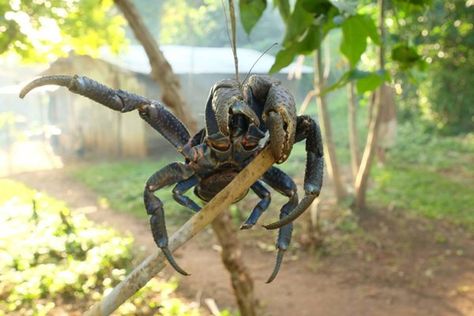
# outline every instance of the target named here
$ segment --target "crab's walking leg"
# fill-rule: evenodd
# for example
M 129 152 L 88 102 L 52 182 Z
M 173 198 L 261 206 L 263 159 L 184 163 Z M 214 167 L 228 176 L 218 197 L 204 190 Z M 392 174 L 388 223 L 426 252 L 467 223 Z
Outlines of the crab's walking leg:
M 261 200 L 259 202 L 255 207 L 245 222 L 240 228 L 243 229 L 248 229 L 254 226 L 258 220 L 265 210 L 269 207 L 271 200 L 271 195 L 269 191 L 264 186 L 261 181 L 256 181 L 250 188 L 258 195 Z
M 186 179 L 193 176 L 193 170 L 184 164 L 175 162 L 175 163 L 170 164 L 158 171 L 149 178 L 146 183 L 144 193 L 144 202 L 147 212 L 150 216 L 150 224 L 153 237 L 156 244 L 163 252 L 169 262 L 176 271 L 184 275 L 188 275 L 175 261 L 168 247 L 168 237 L 165 222 L 163 204 L 160 199 L 152 193 L 164 187 Z
M 54 75 L 37 78 L 25 86 L 20 93 L 20 97 L 22 98 L 35 88 L 46 85 L 57 85 L 66 87 L 72 92 L 86 97 L 116 111 L 127 112 L 138 109 L 140 116 L 177 148 L 181 148 L 190 140 L 190 135 L 183 123 L 178 119 L 160 103 L 146 98 L 120 89 L 116 90 L 108 87 L 94 80 L 84 76 Z
M 288 197 L 289 201 L 280 209 L 280 219 L 284 218 L 290 214 L 297 205 L 298 201 L 297 190 L 296 185 L 292 179 L 282 171 L 275 167 L 273 167 L 265 173 L 263 177 L 263 180 L 274 189 L 280 193 Z M 280 268 L 285 250 L 288 248 L 291 241 L 292 232 L 293 228 L 293 224 L 291 222 L 280 228 L 276 245 L 278 252 L 275 266 L 273 271 L 267 282 L 268 283 L 272 282 L 277 275 Z
M 149 99 L 121 90 L 114 90 L 96 81 L 85 76 L 80 76 L 76 75 L 72 76 L 66 75 L 52 75 L 38 78 L 32 81 L 23 88 L 20 93 L 20 97 L 22 98 L 32 90 L 38 87 L 46 85 L 57 85 L 67 87 L 72 92 L 84 96 L 93 100 L 114 110 L 124 112 L 132 111 L 140 106 L 151 102 Z
M 184 195 L 188 190 L 198 184 L 199 180 L 198 176 L 192 176 L 191 178 L 181 181 L 173 188 L 173 196 L 174 200 L 178 202 L 179 204 L 188 208 L 195 212 L 202 210 L 200 206 L 190 198 Z
M 306 146 L 307 158 L 304 182 L 305 195 L 300 202 L 292 212 L 278 221 L 264 226 L 266 229 L 274 229 L 279 228 L 293 221 L 303 213 L 311 204 L 315 198 L 319 196 L 322 185 L 324 167 L 323 148 L 320 130 L 316 122 L 308 116 L 299 116 L 297 122 L 297 126 L 296 141 L 300 141 L 306 138 Z

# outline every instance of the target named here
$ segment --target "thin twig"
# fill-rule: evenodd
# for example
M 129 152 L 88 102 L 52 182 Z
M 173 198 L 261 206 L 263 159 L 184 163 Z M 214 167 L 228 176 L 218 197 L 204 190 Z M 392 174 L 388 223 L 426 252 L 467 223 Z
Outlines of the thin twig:
M 232 49 L 234 57 L 234 63 L 236 75 L 236 81 L 240 83 L 239 76 L 238 63 L 237 48 L 236 27 L 236 16 L 235 12 L 234 1 L 233 0 L 229 0 L 229 12 L 231 25 L 231 29 L 232 35 L 231 33 L 232 41 Z
M 310 90 L 305 97 L 304 101 L 303 101 L 301 106 L 298 112 L 298 115 L 303 115 L 312 99 L 317 96 L 317 94 L 315 90 Z
M 170 238 L 169 247 L 171 251 L 174 251 L 185 243 L 211 223 L 217 215 L 226 210 L 237 199 L 273 165 L 274 159 L 268 146 L 243 170 L 235 177 L 233 181 L 214 197 L 200 212 L 196 214 L 190 219 Z M 165 267 L 165 260 L 162 251 L 158 250 L 148 257 L 138 266 L 104 298 L 98 303 L 92 306 L 84 315 L 109 315 L 134 294 L 139 290 L 152 278 Z

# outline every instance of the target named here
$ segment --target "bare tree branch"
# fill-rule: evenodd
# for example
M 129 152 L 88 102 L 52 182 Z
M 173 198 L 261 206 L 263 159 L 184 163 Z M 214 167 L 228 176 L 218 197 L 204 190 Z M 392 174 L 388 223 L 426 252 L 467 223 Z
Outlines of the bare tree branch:
M 233 181 L 215 196 L 200 212 L 196 214 L 190 219 L 170 238 L 169 247 L 171 251 L 174 251 L 185 243 L 202 230 L 209 224 L 223 211 L 227 210 L 229 206 L 237 199 L 274 164 L 274 159 L 269 147 L 267 147 L 243 170 L 235 177 Z M 100 302 L 91 307 L 84 315 L 109 315 L 141 288 L 160 271 L 164 268 L 166 260 L 162 252 L 158 250 L 148 257 L 138 266 L 121 282 Z
M 335 193 L 338 203 L 340 203 L 343 199 L 347 197 L 347 192 L 342 179 L 336 156 L 335 146 L 333 141 L 332 134 L 331 124 L 327 107 L 327 101 L 325 96 L 320 93 L 325 90 L 325 80 L 323 70 L 321 51 L 321 48 L 316 51 L 314 59 L 314 67 L 315 71 L 314 78 L 314 88 L 317 92 L 318 101 L 317 104 L 318 108 L 320 125 L 323 136 L 323 144 L 327 163 L 326 165 L 329 175 L 333 182 Z
M 185 99 L 181 93 L 181 87 L 179 79 L 173 71 L 171 66 L 165 58 L 156 41 L 142 20 L 134 4 L 128 0 L 113 0 L 123 14 L 137 39 L 143 47 L 148 57 L 151 68 L 151 75 L 154 81 L 158 83 L 161 88 L 162 96 L 162 100 L 167 106 L 171 108 L 174 112 L 193 133 L 197 130 L 197 125 L 192 115 L 185 109 L 188 109 Z

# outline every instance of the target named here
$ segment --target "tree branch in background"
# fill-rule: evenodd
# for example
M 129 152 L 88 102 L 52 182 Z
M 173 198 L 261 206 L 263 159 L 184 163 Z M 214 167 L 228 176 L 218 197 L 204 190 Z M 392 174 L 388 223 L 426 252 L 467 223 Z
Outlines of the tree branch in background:
M 368 180 L 377 142 L 377 137 L 381 119 L 381 111 L 390 88 L 384 83 L 375 93 L 375 99 L 373 108 L 370 114 L 371 120 L 370 118 L 367 140 L 358 172 L 355 182 L 355 203 L 356 209 L 361 210 L 366 207 L 366 193 L 368 185 Z M 384 56 L 385 52 L 384 48 L 385 30 L 384 26 L 385 12 L 385 5 L 384 0 L 378 0 L 379 12 L 379 30 L 381 39 L 379 49 L 379 66 L 381 70 L 385 70 Z
M 315 58 L 314 65 L 315 71 L 314 88 L 317 92 L 318 100 L 317 104 L 319 115 L 319 121 L 323 136 L 323 143 L 325 154 L 328 173 L 333 182 L 336 197 L 338 202 L 340 202 L 347 196 L 347 192 L 343 183 L 339 169 L 339 167 L 336 156 L 335 147 L 332 136 L 332 132 L 329 115 L 327 108 L 327 101 L 325 96 L 321 92 L 325 90 L 325 86 L 326 78 L 324 77 L 321 52 L 321 48 L 315 51 Z
M 349 139 L 350 151 L 351 163 L 351 167 L 353 178 L 353 184 L 357 176 L 358 171 L 360 162 L 359 137 L 357 123 L 357 109 L 358 107 L 357 102 L 357 98 L 355 92 L 355 85 L 353 81 L 350 81 L 347 87 L 348 95 L 348 121 Z
M 212 227 L 219 242 L 222 247 L 222 251 L 221 255 L 223 263 L 230 274 L 232 286 L 235 294 L 241 315 L 246 316 L 255 316 L 259 314 L 257 312 L 258 302 L 255 297 L 254 292 L 253 280 L 242 260 L 242 254 L 235 228 L 233 226 L 232 220 L 229 212 L 225 212 L 216 217 L 216 218 L 212 223 Z
M 134 4 L 128 0 L 114 0 L 114 2 L 123 14 L 132 30 L 136 38 L 142 45 L 148 57 L 151 68 L 151 76 L 155 82 L 159 84 L 162 95 L 162 100 L 177 116 L 193 132 L 197 130 L 197 125 L 195 119 L 187 110 L 185 99 L 181 92 L 181 87 L 178 76 L 173 71 L 171 66 L 165 58 L 157 43 L 148 29 L 142 20 Z

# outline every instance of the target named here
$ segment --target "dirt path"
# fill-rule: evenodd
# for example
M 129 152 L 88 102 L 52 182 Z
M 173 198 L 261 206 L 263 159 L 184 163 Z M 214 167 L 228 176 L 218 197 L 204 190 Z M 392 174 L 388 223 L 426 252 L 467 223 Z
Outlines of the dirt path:
M 448 226 L 435 227 L 429 222 L 402 217 L 374 215 L 361 223 L 365 230 L 371 231 L 366 243 L 357 246 L 357 251 L 318 258 L 299 252 L 297 260 L 287 260 L 276 281 L 269 285 L 264 283 L 273 265 L 274 254 L 261 251 L 255 245 L 255 241 L 250 238 L 245 239 L 245 259 L 255 279 L 256 292 L 265 311 L 262 315 L 328 316 L 338 315 L 474 315 L 474 243 L 472 236 Z M 98 196 L 89 189 L 69 178 L 60 169 L 19 175 L 14 178 L 66 202 L 78 212 L 84 212 L 92 221 L 111 226 L 120 231 L 132 233 L 138 245 L 143 246 L 148 253 L 155 248 L 147 222 L 126 214 L 97 207 Z M 236 308 L 227 274 L 222 265 L 212 232 L 208 230 L 180 249 L 177 254 L 180 264 L 193 275 L 189 277 L 179 277 L 181 293 L 191 299 L 214 298 L 220 308 L 228 306 Z M 177 275 L 166 268 L 165 276 Z

